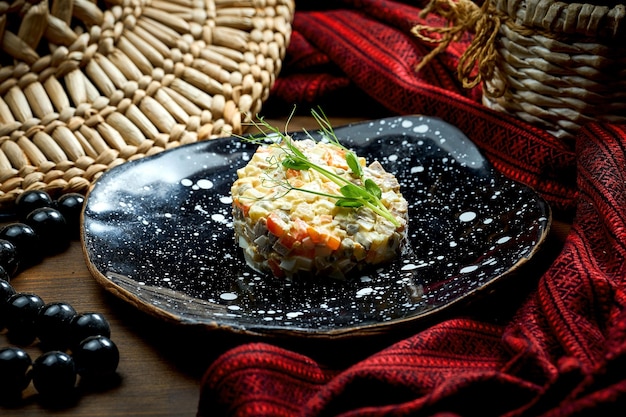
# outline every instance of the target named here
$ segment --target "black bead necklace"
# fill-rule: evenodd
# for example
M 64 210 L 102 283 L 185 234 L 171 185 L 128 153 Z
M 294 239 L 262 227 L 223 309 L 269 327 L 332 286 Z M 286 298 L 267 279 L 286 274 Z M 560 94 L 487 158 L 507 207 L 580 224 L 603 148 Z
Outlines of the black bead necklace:
M 84 200 L 82 194 L 68 193 L 54 201 L 45 191 L 31 190 L 22 193 L 16 200 L 15 205 L 17 220 L 0 228 L 0 332 L 6 331 L 9 338 L 16 346 L 0 347 L 0 400 L 13 400 L 21 398 L 22 393 L 31 383 L 42 398 L 52 399 L 73 393 L 78 378 L 95 380 L 115 375 L 119 360 L 119 350 L 110 337 L 110 325 L 103 315 L 95 312 L 78 313 L 70 304 L 62 302 L 45 303 L 37 294 L 16 292 L 10 282 L 20 271 L 42 260 L 44 256 L 62 252 L 67 248 L 71 240 L 78 236 L 78 224 Z M 44 352 L 33 361 L 24 348 L 37 342 Z

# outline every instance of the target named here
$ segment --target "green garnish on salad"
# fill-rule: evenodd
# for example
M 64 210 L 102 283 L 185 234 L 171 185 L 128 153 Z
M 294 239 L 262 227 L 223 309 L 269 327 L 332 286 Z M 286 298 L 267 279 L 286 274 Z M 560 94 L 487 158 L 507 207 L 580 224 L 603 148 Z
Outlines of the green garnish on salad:
M 268 141 L 281 148 L 282 154 L 278 161 L 270 161 L 273 165 L 280 164 L 285 169 L 291 169 L 299 171 L 314 170 L 338 185 L 340 194 L 331 194 L 294 186 L 288 180 L 280 181 L 273 179 L 269 179 L 285 188 L 287 193 L 293 190 L 314 194 L 335 199 L 335 206 L 350 208 L 368 207 L 376 213 L 389 221 L 396 227 L 400 227 L 400 222 L 394 217 L 381 200 L 382 192 L 378 185 L 372 180 L 364 177 L 363 169 L 355 153 L 341 144 L 335 133 L 333 128 L 328 119 L 321 109 L 317 111 L 313 109 L 311 114 L 320 127 L 320 132 L 331 144 L 340 148 L 345 151 L 345 159 L 352 176 L 359 180 L 361 184 L 355 183 L 311 161 L 294 143 L 292 138 L 267 122 L 262 116 L 257 116 L 258 122 L 252 120 L 252 124 L 262 133 L 260 135 L 246 136 L 238 136 L 241 140 L 258 145 L 267 145 Z M 307 130 L 303 129 L 310 140 L 317 141 Z M 287 126 L 293 115 L 293 111 L 288 120 Z

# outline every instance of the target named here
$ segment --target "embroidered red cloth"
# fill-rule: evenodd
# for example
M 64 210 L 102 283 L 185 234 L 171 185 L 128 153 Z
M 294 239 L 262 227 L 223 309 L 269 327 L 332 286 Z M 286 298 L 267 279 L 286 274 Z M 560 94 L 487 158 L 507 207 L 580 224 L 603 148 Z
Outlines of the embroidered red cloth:
M 420 8 L 400 2 L 373 0 L 345 0 L 333 4 L 341 4 L 343 8 L 297 11 L 294 20 L 294 31 L 283 71 L 277 80 L 272 96 L 288 105 L 324 103 L 342 109 L 356 107 L 361 115 L 373 102 L 396 114 L 423 114 L 439 117 L 457 126 L 470 137 L 501 172 L 538 190 L 558 210 L 572 210 L 576 193 L 573 146 L 516 119 L 487 109 L 479 104 L 481 97 L 480 87 L 468 90 L 461 87 L 456 75 L 456 64 L 472 39 L 467 36 L 454 43 L 417 74 L 415 67 L 434 46 L 419 41 L 409 31 L 417 23 L 443 27 L 446 23 L 440 18 L 430 15 L 423 19 L 419 17 Z M 371 101 L 362 101 L 361 95 L 369 97 Z
M 624 291 L 626 244 L 626 126 L 590 124 L 582 129 L 573 146 L 510 117 L 486 109 L 480 104 L 479 91 L 465 91 L 455 82 L 454 67 L 466 41 L 462 39 L 423 72 L 415 73 L 414 66 L 433 45 L 423 45 L 407 33 L 412 25 L 420 21 L 417 7 L 400 2 L 344 0 L 322 10 L 304 9 L 296 12 L 293 41 L 273 98 L 288 103 L 317 103 L 330 96 L 340 97 L 342 92 L 361 92 L 373 102 L 394 113 L 419 113 L 438 116 L 461 128 L 502 173 L 536 188 L 557 211 L 576 212 L 563 247 L 540 277 L 526 277 L 531 287 L 518 298 L 491 301 L 480 310 L 456 315 L 420 330 L 344 368 L 329 367 L 312 356 L 268 342 L 243 344 L 222 354 L 207 370 L 202 383 L 198 416 L 484 416 L 595 416 L 624 415 L 626 402 L 626 299 Z

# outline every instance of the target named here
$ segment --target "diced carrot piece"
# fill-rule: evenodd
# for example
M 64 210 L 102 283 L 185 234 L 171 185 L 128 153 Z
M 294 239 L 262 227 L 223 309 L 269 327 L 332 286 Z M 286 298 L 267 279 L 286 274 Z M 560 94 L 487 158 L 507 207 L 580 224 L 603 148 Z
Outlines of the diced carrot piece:
M 332 152 L 330 151 L 325 154 L 325 161 L 328 166 L 332 166 L 344 169 L 348 169 L 345 157 L 345 151 L 338 148 L 336 152 Z
M 307 227 L 307 233 L 308 235 L 314 243 L 322 243 L 324 240 L 321 234 L 318 230 L 311 226 Z
M 293 248 L 293 247 L 297 241 L 290 233 L 285 233 L 279 238 L 279 242 L 284 246 L 289 249 Z
M 272 212 L 268 216 L 266 222 L 266 226 L 269 232 L 278 237 L 282 237 L 288 230 L 288 225 L 276 214 Z
M 291 233 L 296 240 L 301 241 L 308 236 L 308 224 L 303 220 L 297 217 L 292 221 Z
M 289 225 L 285 224 L 288 229 L 286 233 L 279 239 L 281 243 L 286 247 L 292 249 L 297 242 L 300 242 L 308 236 L 307 229 L 309 225 L 300 218 L 296 218 L 291 221 Z
M 233 201 L 236 207 L 237 207 L 242 210 L 242 211 L 245 217 L 246 215 L 247 217 L 250 207 L 251 206 L 243 204 L 239 199 L 234 199 Z
M 333 235 L 327 235 L 326 245 L 333 250 L 333 251 L 338 249 L 340 247 L 341 243 L 341 239 Z

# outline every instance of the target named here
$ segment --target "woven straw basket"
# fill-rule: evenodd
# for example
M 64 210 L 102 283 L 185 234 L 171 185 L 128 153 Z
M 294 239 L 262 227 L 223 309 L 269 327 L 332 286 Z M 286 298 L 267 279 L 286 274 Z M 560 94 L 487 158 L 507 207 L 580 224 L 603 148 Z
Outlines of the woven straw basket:
M 70 192 L 86 192 L 94 180 L 110 167 L 184 144 L 242 132 L 242 123 L 259 112 L 280 70 L 290 35 L 294 8 L 293 0 L 109 0 L 102 2 L 87 0 L 19 0 L 12 2 L 0 2 L 0 186 L 0 210 L 10 209 L 19 193 L 29 189 L 43 189 L 54 195 Z
M 466 0 L 435 0 L 425 12 L 433 11 L 449 19 L 453 26 L 442 31 L 436 28 L 415 27 L 413 32 L 422 38 L 441 43 L 441 38 L 435 39 L 426 35 L 427 31 L 443 34 L 447 43 L 463 31 L 472 31 L 475 35 L 473 42 L 467 50 L 459 68 L 460 78 L 470 86 L 475 85 L 475 81 L 483 81 L 483 103 L 488 107 L 511 114 L 566 140 L 572 139 L 581 126 L 589 121 L 626 122 L 626 7 L 611 0 L 596 4 L 567 3 L 551 0 L 488 0 L 480 7 Z M 475 63 L 478 67 L 478 74 L 469 75 L 470 71 L 475 71 Z

